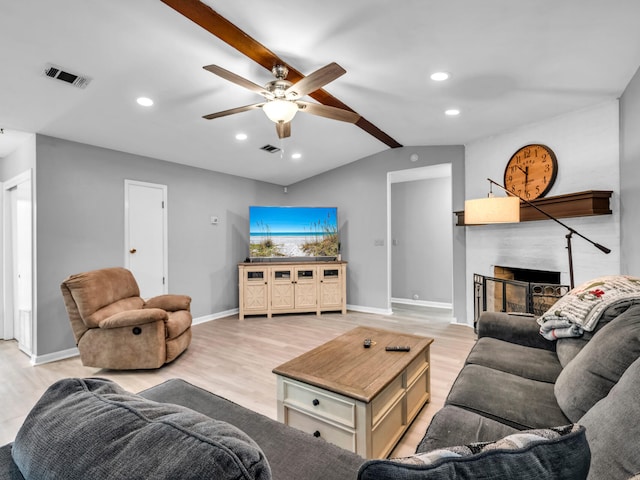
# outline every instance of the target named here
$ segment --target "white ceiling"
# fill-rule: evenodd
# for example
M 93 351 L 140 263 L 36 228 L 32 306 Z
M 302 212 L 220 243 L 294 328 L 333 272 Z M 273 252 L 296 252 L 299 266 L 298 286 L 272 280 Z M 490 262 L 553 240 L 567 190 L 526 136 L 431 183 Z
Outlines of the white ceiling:
M 204 2 L 305 75 L 335 60 L 348 72 L 324 88 L 404 146 L 462 144 L 620 96 L 640 64 L 640 0 L 364 0 L 234 1 L 208 0 Z M 204 65 L 217 64 L 261 85 L 272 79 L 270 73 L 158 0 L 0 0 L 0 129 L 0 157 L 10 152 L 21 132 L 38 133 L 279 184 L 287 185 L 389 148 L 355 125 L 299 113 L 292 122 L 292 136 L 280 142 L 272 124 L 259 109 L 207 122 L 201 115 L 260 101 L 261 97 L 201 69 Z M 93 79 L 87 88 L 79 89 L 41 74 L 47 62 Z M 441 84 L 429 80 L 429 74 L 441 70 L 452 72 L 452 79 Z M 146 109 L 134 103 L 141 94 L 155 99 L 155 106 Z M 268 143 L 284 150 L 272 155 L 258 149 Z M 454 106 L 462 111 L 458 117 L 446 117 L 443 112 Z M 250 136 L 243 143 L 235 139 L 237 131 Z M 299 161 L 289 158 L 294 151 L 303 154 Z

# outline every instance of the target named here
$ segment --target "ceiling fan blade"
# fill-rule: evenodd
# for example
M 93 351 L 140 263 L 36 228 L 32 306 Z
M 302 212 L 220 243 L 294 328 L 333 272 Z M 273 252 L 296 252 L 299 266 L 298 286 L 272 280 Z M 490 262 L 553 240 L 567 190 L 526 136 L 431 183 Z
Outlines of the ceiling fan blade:
M 209 120 L 222 117 L 246 111 L 257 108 L 261 108 L 265 103 L 258 103 L 235 108 L 215 113 L 209 114 L 202 117 Z
M 285 96 L 292 99 L 301 98 L 306 95 L 317 90 L 346 73 L 346 71 L 341 66 L 334 62 L 333 62 L 317 70 L 299 81 L 290 87 L 285 92 Z
M 276 123 L 276 130 L 279 138 L 281 139 L 285 138 L 290 137 L 291 133 L 291 122 L 278 122 L 280 123 Z
M 359 114 L 351 111 L 325 105 L 301 101 L 297 101 L 294 103 L 298 104 L 300 111 L 332 119 L 351 123 L 355 123 L 359 121 L 361 117 Z
M 216 65 L 209 65 L 202 68 L 229 81 L 266 97 L 271 98 L 274 96 L 263 87 L 234 73 Z

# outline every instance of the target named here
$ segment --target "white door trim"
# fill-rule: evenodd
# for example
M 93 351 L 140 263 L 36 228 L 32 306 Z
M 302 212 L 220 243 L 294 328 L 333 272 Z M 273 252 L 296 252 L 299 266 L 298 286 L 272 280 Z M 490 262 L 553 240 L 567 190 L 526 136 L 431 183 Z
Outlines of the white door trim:
M 36 291 L 36 257 L 35 253 L 36 235 L 36 219 L 34 175 L 31 168 L 22 173 L 2 183 L 1 212 L 2 210 L 2 287 L 3 305 L 0 323 L 2 338 L 14 338 L 13 325 L 14 314 L 13 309 L 14 302 L 13 291 L 14 282 L 11 274 L 13 270 L 7 268 L 8 262 L 12 262 L 11 254 L 7 251 L 10 240 L 8 236 L 12 234 L 10 211 L 11 206 L 10 197 L 10 191 L 25 182 L 30 181 L 31 211 L 31 300 L 30 345 L 26 345 L 30 352 L 25 352 L 31 356 L 32 362 L 36 354 L 37 337 Z
M 163 286 L 163 293 L 167 294 L 169 281 L 168 262 L 168 220 L 167 185 L 124 179 L 125 199 L 124 206 L 125 210 L 124 214 L 125 218 L 124 233 L 124 262 L 125 268 L 130 269 L 129 236 L 129 185 L 153 188 L 157 188 L 162 191 L 162 195 L 164 207 L 162 211 L 163 219 L 163 268 L 165 280 Z
M 392 233 L 391 229 L 392 219 L 391 192 L 391 185 L 394 183 L 400 183 L 410 181 L 447 177 L 451 179 L 452 175 L 452 163 L 442 163 L 421 167 L 387 172 L 387 309 L 391 312 L 392 294 Z M 451 287 L 453 293 L 453 285 Z

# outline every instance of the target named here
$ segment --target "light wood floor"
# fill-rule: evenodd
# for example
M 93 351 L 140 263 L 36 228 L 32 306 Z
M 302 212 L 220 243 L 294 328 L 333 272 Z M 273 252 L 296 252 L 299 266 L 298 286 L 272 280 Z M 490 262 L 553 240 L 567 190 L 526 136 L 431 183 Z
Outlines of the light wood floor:
M 19 351 L 15 341 L 0 341 L 0 445 L 12 442 L 24 419 L 37 400 L 50 384 L 61 378 L 98 376 L 112 379 L 128 390 L 138 392 L 172 378 L 181 378 L 271 418 L 276 418 L 276 381 L 273 368 L 359 325 L 365 325 L 435 338 L 431 348 L 431 372 L 432 400 L 421 412 L 390 456 L 405 456 L 413 453 L 434 413 L 440 408 L 475 339 L 473 328 L 450 324 L 450 315 L 446 312 L 405 307 L 394 307 L 394 314 L 388 316 L 351 312 L 346 314 L 302 315 L 281 315 L 268 319 L 264 316 L 248 317 L 241 321 L 236 315 L 194 326 L 192 344 L 176 361 L 157 370 L 149 371 L 115 371 L 83 367 L 78 357 L 31 367 L 28 357 Z

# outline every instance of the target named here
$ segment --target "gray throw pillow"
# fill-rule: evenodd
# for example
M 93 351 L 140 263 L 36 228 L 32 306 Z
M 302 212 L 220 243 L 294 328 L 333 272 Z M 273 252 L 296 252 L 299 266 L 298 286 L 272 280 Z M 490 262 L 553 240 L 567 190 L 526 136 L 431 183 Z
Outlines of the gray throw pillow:
M 563 427 L 522 431 L 508 436 L 496 442 L 474 444 L 437 450 L 399 459 L 383 460 L 371 460 L 362 465 L 358 474 L 358 480 L 449 480 L 465 478 L 481 478 L 485 480 L 511 479 L 526 480 L 552 479 L 561 480 L 585 480 L 589 471 L 590 453 L 584 427 L 577 425 L 568 425 Z
M 564 413 L 571 421 L 576 422 L 594 405 L 600 400 L 606 396 L 631 363 L 635 361 L 640 355 L 640 305 L 634 305 L 602 328 L 582 349 L 561 372 L 556 381 L 554 391 L 558 404 Z
M 75 478 L 108 479 L 224 479 L 269 480 L 271 476 L 269 465 L 260 448 L 246 434 L 230 424 L 214 420 L 204 415 L 177 405 L 154 402 L 128 392 L 108 379 L 63 379 L 50 387 L 30 412 L 16 437 L 12 451 L 14 461 L 26 479 L 71 479 Z

